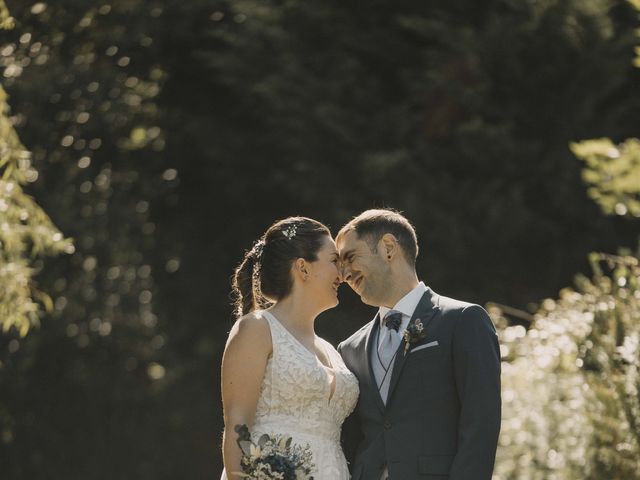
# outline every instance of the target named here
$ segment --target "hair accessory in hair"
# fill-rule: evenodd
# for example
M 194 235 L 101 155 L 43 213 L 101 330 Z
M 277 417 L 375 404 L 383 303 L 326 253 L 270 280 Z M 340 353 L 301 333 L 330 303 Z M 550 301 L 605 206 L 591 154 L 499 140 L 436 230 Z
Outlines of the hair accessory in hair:
M 298 225 L 294 224 L 287 228 L 282 231 L 285 237 L 286 237 L 290 240 L 295 237 L 295 236 L 297 232 L 297 226 Z
M 256 242 L 252 249 L 250 253 L 254 260 L 253 265 L 253 270 L 252 274 L 254 282 L 254 284 L 259 284 L 260 274 L 261 269 L 262 257 L 265 245 L 264 239 L 260 239 L 260 240 Z
M 260 262 L 262 258 L 263 250 L 264 252 L 265 243 L 264 239 L 261 239 L 255 243 L 251 251 L 251 254 L 256 262 Z

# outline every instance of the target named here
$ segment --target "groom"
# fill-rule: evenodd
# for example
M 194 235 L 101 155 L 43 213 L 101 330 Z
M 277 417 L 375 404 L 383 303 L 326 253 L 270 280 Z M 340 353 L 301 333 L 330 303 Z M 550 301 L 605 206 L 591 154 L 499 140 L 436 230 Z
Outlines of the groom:
M 441 296 L 419 281 L 415 269 L 418 248 L 415 231 L 406 218 L 393 210 L 367 210 L 342 227 L 336 238 L 342 265 L 344 279 L 365 303 L 380 308 L 375 318 L 338 346 L 346 364 L 360 382 L 360 396 L 355 412 L 344 427 L 345 449 L 348 457 L 352 447 L 356 447 L 355 459 L 351 458 L 353 480 L 416 480 L 420 479 L 491 480 L 501 419 L 500 376 L 500 355 L 496 331 L 487 313 L 479 306 Z M 349 439 L 349 431 L 355 431 L 358 439 Z

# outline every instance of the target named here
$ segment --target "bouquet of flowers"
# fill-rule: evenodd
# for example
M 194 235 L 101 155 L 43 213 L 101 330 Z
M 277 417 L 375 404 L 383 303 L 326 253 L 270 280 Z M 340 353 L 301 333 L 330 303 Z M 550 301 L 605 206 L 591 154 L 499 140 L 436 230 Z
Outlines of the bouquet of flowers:
M 276 436 L 262 435 L 256 444 L 252 442 L 247 425 L 236 425 L 235 430 L 238 434 L 237 442 L 242 452 L 241 464 L 242 472 L 234 472 L 239 476 L 252 480 L 313 480 L 311 473 L 315 466 L 312 461 L 312 456 L 309 446 L 302 447 L 297 445 L 292 445 L 292 438 L 285 436 Z

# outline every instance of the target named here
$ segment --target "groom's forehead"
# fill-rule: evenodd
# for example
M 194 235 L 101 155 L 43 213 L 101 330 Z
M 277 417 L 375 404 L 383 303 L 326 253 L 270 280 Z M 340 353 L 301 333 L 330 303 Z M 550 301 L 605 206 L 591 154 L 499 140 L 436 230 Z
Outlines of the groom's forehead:
M 352 230 L 339 237 L 337 242 L 337 246 L 340 256 L 343 257 L 353 252 L 359 248 L 363 242 L 358 236 L 356 231 Z
M 353 230 L 351 230 L 346 232 L 339 235 L 336 239 L 336 245 L 339 251 L 341 251 L 345 249 L 350 248 L 355 244 L 358 238 L 357 233 Z

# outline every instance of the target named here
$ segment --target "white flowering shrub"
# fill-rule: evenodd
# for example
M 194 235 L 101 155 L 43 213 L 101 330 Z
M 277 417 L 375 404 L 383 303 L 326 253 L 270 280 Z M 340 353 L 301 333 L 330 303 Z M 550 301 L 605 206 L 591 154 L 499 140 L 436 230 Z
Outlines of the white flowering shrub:
M 640 297 L 638 259 L 633 256 L 614 256 L 593 254 L 594 275 L 592 279 L 578 278 L 576 290 L 565 289 L 558 300 L 545 300 L 528 332 L 521 326 L 500 328 L 503 362 L 503 421 L 494 479 L 640 479 L 640 404 L 638 395 L 640 359 L 639 341 L 640 333 Z M 505 320 L 498 309 L 491 309 L 499 325 L 505 325 Z

